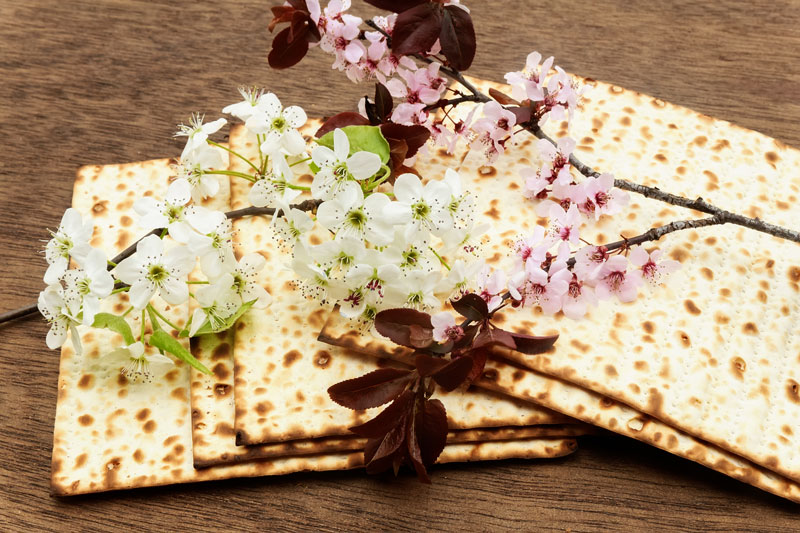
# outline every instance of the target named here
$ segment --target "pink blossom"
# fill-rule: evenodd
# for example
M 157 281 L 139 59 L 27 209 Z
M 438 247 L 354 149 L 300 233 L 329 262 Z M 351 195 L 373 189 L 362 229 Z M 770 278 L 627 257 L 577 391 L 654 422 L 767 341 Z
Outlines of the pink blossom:
M 641 276 L 632 273 L 627 271 L 628 263 L 628 259 L 620 254 L 609 258 L 602 267 L 598 275 L 598 282 L 595 288 L 596 295 L 599 299 L 604 300 L 609 299 L 613 294 L 622 302 L 630 302 L 636 299 L 637 295 L 638 289 L 642 282 Z
M 575 255 L 575 265 L 573 269 L 579 278 L 588 282 L 593 283 L 600 272 L 602 267 L 610 257 L 605 246 L 587 246 L 578 250 Z
M 561 306 L 561 298 L 568 289 L 570 276 L 569 270 L 563 269 L 555 271 L 551 276 L 540 267 L 530 262 L 525 267 L 526 278 L 521 288 L 522 306 L 540 305 L 545 313 L 552 314 L 557 313 Z
M 486 301 L 490 312 L 494 310 L 501 305 L 503 300 L 500 294 L 506 287 L 506 275 L 504 271 L 500 270 L 493 270 L 487 265 L 479 272 L 477 281 L 478 289 L 478 295 Z
M 591 177 L 582 183 L 582 197 L 577 201 L 580 211 L 588 215 L 593 215 L 596 221 L 603 215 L 612 215 L 620 212 L 629 201 L 629 196 L 626 192 L 614 187 L 614 178 L 612 174 L 604 173 L 597 177 Z
M 640 268 L 634 271 L 634 275 L 638 275 L 642 280 L 655 284 L 659 282 L 661 277 L 675 271 L 680 268 L 680 263 L 673 260 L 661 259 L 663 254 L 660 249 L 656 249 L 652 252 L 648 254 L 643 247 L 637 246 L 631 250 L 630 257 L 631 264 Z
M 413 104 L 404 102 L 397 106 L 392 113 L 392 122 L 407 125 L 424 125 L 427 121 L 429 116 L 427 111 L 425 111 L 425 104 L 421 103 Z
M 572 319 L 581 319 L 586 313 L 589 305 L 593 306 L 597 304 L 597 298 L 593 289 L 584 282 L 580 280 L 576 274 L 572 272 L 572 277 L 569 283 L 568 289 L 564 294 L 562 300 L 562 310 L 565 316 Z
M 553 233 L 560 239 L 575 245 L 579 243 L 579 227 L 581 223 L 581 216 L 575 204 L 572 204 L 566 212 L 560 205 L 553 205 L 550 210 L 550 217 L 553 223 L 552 228 Z
M 521 268 L 530 262 L 536 265 L 540 265 L 545 260 L 548 250 L 552 244 L 552 240 L 546 238 L 545 229 L 538 225 L 534 227 L 533 233 L 520 239 L 516 242 L 514 251 L 517 258 L 517 267 Z
M 474 123 L 472 130 L 478 135 L 472 145 L 485 145 L 487 152 L 487 159 L 494 160 L 497 155 L 504 153 L 505 145 L 511 138 L 513 134 L 513 127 L 516 123 L 516 118 L 514 114 L 504 108 L 498 103 L 494 101 L 489 101 L 483 107 L 483 117 Z
M 540 68 L 541 54 L 534 51 L 527 56 L 526 65 L 524 71 L 510 72 L 505 75 L 505 78 L 512 87 L 512 95 L 515 99 L 520 100 L 529 99 L 535 101 L 540 101 L 544 100 L 544 95 L 543 88 L 546 77 L 553 63 L 554 58 L 552 56 L 546 59 Z
M 413 104 L 431 104 L 436 103 L 439 99 L 444 86 L 440 84 L 435 88 L 432 86 L 438 84 L 438 64 L 432 64 L 426 69 L 421 69 L 414 71 L 406 69 L 398 69 L 397 73 L 401 79 L 394 78 L 386 82 L 386 86 L 393 97 L 403 99 L 406 103 Z
M 456 324 L 455 319 L 451 313 L 445 311 L 431 315 L 431 323 L 433 326 L 433 339 L 437 342 L 442 343 L 450 341 L 458 341 L 464 334 L 463 328 Z

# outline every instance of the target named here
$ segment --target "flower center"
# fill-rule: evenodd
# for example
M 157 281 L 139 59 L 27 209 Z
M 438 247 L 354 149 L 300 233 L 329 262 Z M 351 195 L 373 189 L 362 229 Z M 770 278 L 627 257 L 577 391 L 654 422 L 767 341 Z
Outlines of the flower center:
M 624 281 L 625 277 L 625 273 L 621 271 L 615 271 L 610 273 L 607 277 L 608 283 L 612 290 L 617 291 L 620 287 Z
M 169 206 L 166 211 L 166 215 L 170 222 L 174 222 L 180 220 L 183 210 L 183 206 Z
M 419 220 L 423 220 L 428 218 L 430 213 L 430 207 L 424 202 L 420 201 L 412 205 L 412 215 L 415 219 Z
M 286 121 L 283 117 L 279 116 L 272 121 L 271 125 L 272 129 L 276 131 L 281 132 L 285 129 L 287 125 Z
M 367 221 L 367 217 L 365 213 L 360 209 L 354 209 L 348 212 L 345 219 L 347 224 L 351 227 L 360 231 L 365 226 Z
M 161 284 L 169 275 L 169 273 L 162 265 L 157 264 L 151 265 L 148 271 L 147 278 L 151 281 L 157 284 Z

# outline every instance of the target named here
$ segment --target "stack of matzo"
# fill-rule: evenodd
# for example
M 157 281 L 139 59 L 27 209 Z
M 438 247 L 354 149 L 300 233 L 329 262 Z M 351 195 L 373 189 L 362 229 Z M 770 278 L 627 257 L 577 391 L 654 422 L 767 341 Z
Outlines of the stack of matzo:
M 215 375 L 206 376 L 178 362 L 174 369 L 148 383 L 130 383 L 101 358 L 122 340 L 112 332 L 81 329 L 85 355 L 77 358 L 69 342 L 62 350 L 53 453 L 52 488 L 57 496 L 137 487 L 236 477 L 274 475 L 309 470 L 347 469 L 362 466 L 364 441 L 349 434 L 347 428 L 367 416 L 333 404 L 325 392 L 329 385 L 379 367 L 375 359 L 316 342 L 328 311 L 310 305 L 289 283 L 283 267 L 287 260 L 272 237 L 272 229 L 260 219 L 236 221 L 239 250 L 258 250 L 270 260 L 262 281 L 274 297 L 274 309 L 250 312 L 229 332 L 197 338 L 191 344 L 192 351 Z M 550 410 L 496 393 L 461 391 L 440 397 L 447 407 L 452 430 L 439 462 L 516 458 L 542 458 L 563 456 L 576 450 L 574 437 L 590 430 L 587 426 Z M 78 173 L 72 205 L 96 221 L 92 244 L 113 255 L 139 238 L 132 203 L 142 193 L 163 197 L 171 175 L 170 160 L 164 159 L 131 164 L 84 167 Z M 221 181 L 221 192 L 208 206 L 225 210 L 238 206 L 244 190 Z M 256 157 L 254 146 L 239 128 L 232 130 L 231 141 L 237 151 Z M 162 302 L 159 310 L 178 326 L 184 326 L 190 313 L 186 307 L 173 308 Z M 119 313 L 127 307 L 127 296 L 122 294 L 106 303 L 106 311 Z M 237 444 L 237 435 L 247 435 L 247 446 Z
M 654 445 L 790 499 L 800 502 L 800 455 L 796 452 L 800 423 L 800 337 L 796 334 L 800 317 L 800 245 L 736 226 L 718 226 L 672 234 L 659 242 L 683 267 L 661 286 L 648 291 L 632 304 L 602 302 L 581 321 L 545 316 L 533 310 L 504 312 L 503 327 L 534 334 L 560 333 L 560 339 L 549 353 L 533 356 L 500 349 L 477 385 L 538 403 L 571 416 Z M 597 83 L 569 132 L 578 141 L 577 156 L 599 170 L 691 198 L 702 197 L 720 207 L 795 229 L 800 226 L 795 207 L 800 193 L 800 152 L 758 133 L 604 83 Z M 428 165 L 461 164 L 460 171 L 485 216 L 495 218 L 483 256 L 496 265 L 504 261 L 516 236 L 532 229 L 537 222 L 531 204 L 521 196 L 520 168 L 538 165 L 530 135 L 493 168 L 482 167 L 482 154 L 471 153 L 428 159 Z M 707 216 L 634 195 L 623 215 L 605 219 L 586 238 L 598 244 L 632 236 L 669 221 Z M 404 359 L 408 354 L 382 339 L 362 337 L 337 315 L 331 315 L 321 339 L 367 353 Z M 563 123 L 549 127 L 552 136 L 566 135 Z M 504 87 L 475 80 L 485 92 L 492 86 L 508 93 Z

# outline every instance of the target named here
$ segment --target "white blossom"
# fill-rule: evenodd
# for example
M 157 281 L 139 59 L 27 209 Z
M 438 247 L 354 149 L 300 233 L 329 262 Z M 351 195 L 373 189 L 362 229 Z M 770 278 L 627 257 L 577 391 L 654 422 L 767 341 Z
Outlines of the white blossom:
M 214 331 L 220 329 L 228 318 L 232 316 L 240 306 L 241 300 L 233 287 L 235 278 L 229 273 L 225 273 L 216 282 L 200 287 L 196 292 L 196 299 L 200 307 L 194 310 L 191 319 L 190 337 L 194 335 L 207 321 Z
M 131 381 L 135 382 L 140 381 L 147 382 L 152 381 L 154 366 L 160 376 L 167 368 L 174 366 L 174 362 L 169 358 L 157 352 L 146 354 L 144 345 L 140 340 L 132 344 L 122 347 L 116 349 L 103 356 L 102 361 L 108 364 L 123 364 L 120 373 Z
M 52 233 L 52 239 L 45 245 L 45 256 L 49 266 L 44 276 L 45 284 L 55 284 L 68 269 L 70 256 L 80 262 L 84 259 L 92 247 L 88 244 L 93 232 L 93 223 L 88 219 L 84 222 L 79 211 L 73 208 L 68 208 L 64 214 L 57 230 Z
M 315 165 L 320 169 L 314 177 L 311 187 L 312 194 L 316 198 L 327 200 L 336 197 L 345 184 L 353 180 L 362 181 L 376 174 L 381 167 L 381 158 L 376 154 L 365 151 L 359 151 L 350 156 L 350 143 L 345 132 L 339 129 L 333 131 L 334 149 L 323 146 L 318 146 L 313 149 L 311 156 Z
M 186 277 L 194 265 L 195 259 L 186 246 L 177 246 L 164 254 L 164 242 L 157 235 L 150 235 L 140 240 L 135 253 L 118 264 L 113 272 L 119 280 L 130 285 L 129 296 L 135 311 L 143 310 L 157 291 L 164 300 L 173 305 L 184 303 L 189 298 Z
M 72 333 L 72 342 L 77 356 L 81 356 L 82 352 L 79 334 L 76 327 L 80 322 L 79 318 L 80 310 L 80 296 L 73 291 L 65 291 L 59 283 L 49 286 L 40 293 L 38 300 L 38 310 L 51 325 L 46 337 L 46 344 L 51 350 L 60 347 L 64 344 L 70 329 Z
M 82 311 L 82 323 L 89 326 L 94 322 L 94 318 L 100 309 L 100 300 L 110 295 L 114 284 L 113 278 L 107 269 L 108 265 L 105 253 L 101 250 L 92 248 L 83 264 L 83 268 L 68 270 L 64 276 L 65 290 L 76 294 L 80 300 L 80 307 Z
M 179 130 L 175 135 L 176 137 L 183 136 L 187 137 L 187 142 L 181 155 L 181 161 L 191 158 L 190 153 L 196 150 L 206 148 L 209 135 L 215 133 L 227 123 L 226 119 L 221 118 L 209 123 L 203 123 L 204 115 L 198 114 L 193 114 L 188 125 L 180 125 Z

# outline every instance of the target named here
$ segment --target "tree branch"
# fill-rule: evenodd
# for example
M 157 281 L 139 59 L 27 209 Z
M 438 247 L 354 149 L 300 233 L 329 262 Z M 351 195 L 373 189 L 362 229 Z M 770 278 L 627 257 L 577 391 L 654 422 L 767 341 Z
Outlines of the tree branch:
M 249 216 L 275 215 L 276 208 L 264 207 L 248 207 L 242 209 L 230 211 L 225 214 L 228 219 L 234 219 Z M 17 309 L 0 314 L 0 324 L 34 314 L 38 311 L 37 302 Z M 120 253 L 111 260 L 112 263 L 117 264 L 132 255 L 136 250 L 138 243 L 147 236 L 154 235 L 160 235 L 164 228 L 157 228 L 143 236 Z M 318 207 L 322 200 L 310 199 L 298 204 L 291 205 L 290 207 L 304 211 L 311 211 Z M 108 268 L 110 271 L 113 267 L 110 264 Z M 282 212 L 279 208 L 277 213 L 282 214 Z

